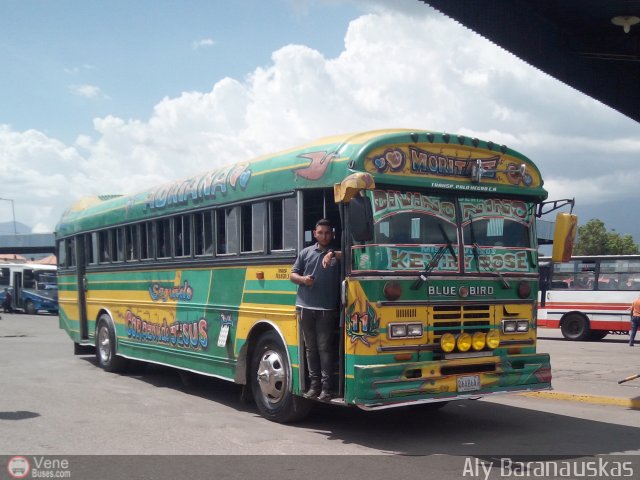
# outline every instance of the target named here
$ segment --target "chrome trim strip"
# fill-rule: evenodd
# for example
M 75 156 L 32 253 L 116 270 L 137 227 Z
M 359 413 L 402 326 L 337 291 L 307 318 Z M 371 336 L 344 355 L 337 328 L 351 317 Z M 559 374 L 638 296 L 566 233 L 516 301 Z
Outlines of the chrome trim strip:
M 480 306 L 489 305 L 523 304 L 533 304 L 535 300 L 531 299 L 517 300 L 518 299 L 508 300 L 487 299 L 485 300 L 471 300 L 458 299 L 454 300 L 421 300 L 379 301 L 375 302 L 377 307 L 390 306 L 402 307 L 409 306 L 432 306 L 449 305 L 472 306 L 476 305 Z
M 458 353 L 444 354 L 444 358 L 448 360 L 451 359 L 462 359 L 471 358 L 490 357 L 495 355 L 492 351 L 479 351 L 477 352 L 470 352 Z

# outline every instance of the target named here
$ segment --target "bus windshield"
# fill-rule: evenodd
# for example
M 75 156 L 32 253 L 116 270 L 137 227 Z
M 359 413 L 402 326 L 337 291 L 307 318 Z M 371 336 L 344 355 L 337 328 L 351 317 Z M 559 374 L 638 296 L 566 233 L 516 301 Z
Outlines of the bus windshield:
M 529 271 L 532 267 L 525 252 L 536 248 L 531 230 L 532 214 L 532 204 L 518 200 L 491 198 L 458 198 L 447 196 L 432 196 L 414 192 L 401 192 L 393 190 L 376 190 L 367 193 L 372 203 L 374 218 L 374 239 L 366 244 L 354 246 L 354 270 L 396 271 L 401 270 L 421 270 L 427 267 L 434 272 L 461 272 L 463 267 L 457 259 L 460 243 L 464 245 L 464 265 L 467 271 Z M 462 243 L 459 238 L 459 230 L 462 234 Z
M 34 275 L 36 283 L 36 288 L 39 290 L 53 290 L 57 289 L 57 280 L 56 273 L 48 270 L 34 270 Z

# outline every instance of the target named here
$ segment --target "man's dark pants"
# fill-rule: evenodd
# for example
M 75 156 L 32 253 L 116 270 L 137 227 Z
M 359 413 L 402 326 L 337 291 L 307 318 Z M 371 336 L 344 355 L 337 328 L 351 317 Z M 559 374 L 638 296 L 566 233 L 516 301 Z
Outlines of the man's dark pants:
M 304 308 L 299 308 L 300 322 L 305 343 L 307 363 L 311 386 L 311 388 L 318 388 L 322 386 L 322 391 L 329 392 L 331 383 L 332 371 L 334 367 L 333 363 L 334 345 L 333 338 L 338 319 L 338 310 L 315 310 Z
M 634 343 L 634 339 L 637 332 L 640 327 L 640 317 L 635 316 L 631 318 L 631 329 L 630 336 L 629 345 L 633 345 Z

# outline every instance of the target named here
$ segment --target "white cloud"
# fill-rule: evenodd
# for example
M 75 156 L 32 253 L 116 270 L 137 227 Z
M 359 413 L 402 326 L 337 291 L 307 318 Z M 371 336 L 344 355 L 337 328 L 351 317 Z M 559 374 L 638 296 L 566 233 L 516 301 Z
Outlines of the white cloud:
M 101 89 L 100 87 L 93 85 L 85 84 L 75 85 L 69 85 L 69 91 L 74 95 L 86 98 L 109 98 Z
M 524 153 L 538 164 L 553 197 L 576 197 L 579 204 L 597 203 L 616 197 L 636 195 L 640 174 L 636 166 L 640 153 L 638 124 L 543 74 L 452 21 L 433 13 L 418 16 L 380 10 L 353 20 L 346 33 L 344 52 L 332 59 L 304 45 L 288 45 L 274 52 L 270 64 L 257 68 L 244 79 L 222 78 L 207 92 L 184 92 L 179 96 L 160 100 L 148 119 L 124 119 L 112 116 L 94 119 L 94 136 L 79 136 L 74 146 L 67 146 L 36 131 L 16 132 L 6 125 L 0 127 L 0 165 L 12 188 L 5 196 L 16 199 L 16 211 L 19 221 L 52 229 L 62 211 L 76 198 L 89 194 L 135 192 L 156 184 L 302 143 L 325 135 L 377 128 L 406 127 L 459 133 L 507 145 Z M 101 95 L 98 87 L 84 94 Z
M 211 47 L 215 45 L 215 41 L 214 40 L 210 38 L 205 38 L 207 39 L 203 39 L 197 40 L 192 42 L 192 48 L 193 50 L 197 50 L 201 48 L 207 48 Z

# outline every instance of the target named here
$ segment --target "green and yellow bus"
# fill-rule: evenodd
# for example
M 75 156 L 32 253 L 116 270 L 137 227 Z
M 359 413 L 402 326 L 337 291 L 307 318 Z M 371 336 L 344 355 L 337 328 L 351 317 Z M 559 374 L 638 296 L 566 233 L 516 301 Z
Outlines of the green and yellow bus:
M 295 308 L 296 286 L 288 278 L 298 251 L 311 243 L 316 220 L 327 217 L 336 227 L 335 247 L 343 252 L 337 375 L 333 403 L 370 410 L 424 403 L 443 405 L 446 401 L 551 388 L 550 356 L 536 352 L 536 307 L 539 279 L 535 218 L 547 196 L 539 170 L 529 159 L 507 147 L 463 136 L 416 130 L 383 130 L 325 138 L 301 147 L 235 164 L 129 196 L 98 196 L 83 199 L 67 209 L 56 229 L 59 266 L 59 323 L 73 340 L 76 354 L 94 346 L 99 365 L 107 371 L 123 370 L 130 359 L 166 365 L 239 383 L 264 416 L 279 423 L 303 418 L 314 402 L 301 397 L 307 385 L 304 348 Z

